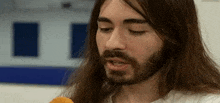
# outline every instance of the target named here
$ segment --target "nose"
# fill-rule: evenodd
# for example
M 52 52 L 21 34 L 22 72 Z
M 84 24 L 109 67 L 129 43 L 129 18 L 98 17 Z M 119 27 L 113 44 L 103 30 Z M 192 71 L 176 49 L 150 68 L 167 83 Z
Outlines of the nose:
M 117 29 L 115 28 L 113 32 L 112 32 L 110 37 L 106 43 L 106 48 L 110 50 L 124 50 L 126 47 L 126 38 L 124 36 L 123 30 L 119 29 Z

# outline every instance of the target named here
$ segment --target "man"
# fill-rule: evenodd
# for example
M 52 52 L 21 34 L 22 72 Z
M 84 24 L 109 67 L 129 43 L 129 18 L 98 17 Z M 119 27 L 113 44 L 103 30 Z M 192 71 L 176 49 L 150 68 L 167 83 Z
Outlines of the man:
M 193 0 L 97 0 L 93 10 L 89 26 L 89 31 L 87 44 L 87 48 L 85 52 L 85 59 L 76 75 L 77 78 L 74 78 L 74 74 L 69 80 L 68 86 L 66 90 L 67 96 L 75 102 L 73 103 L 212 103 L 220 103 L 220 75 L 216 65 L 207 54 L 204 47 L 199 30 L 195 6 Z

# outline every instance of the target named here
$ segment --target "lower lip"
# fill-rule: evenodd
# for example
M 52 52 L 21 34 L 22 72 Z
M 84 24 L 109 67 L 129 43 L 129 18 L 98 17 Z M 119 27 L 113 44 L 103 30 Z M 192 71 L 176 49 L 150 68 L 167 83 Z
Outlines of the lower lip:
M 113 64 L 109 62 L 108 61 L 106 65 L 108 69 L 118 71 L 123 71 L 127 69 L 129 65 L 130 64 L 117 65 L 113 65 Z

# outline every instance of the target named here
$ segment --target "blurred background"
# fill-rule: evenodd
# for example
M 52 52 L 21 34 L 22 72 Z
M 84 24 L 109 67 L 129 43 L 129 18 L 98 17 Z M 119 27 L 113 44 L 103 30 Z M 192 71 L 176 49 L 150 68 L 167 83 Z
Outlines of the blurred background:
M 87 26 L 95 0 L 0 0 L 0 103 L 47 103 L 60 94 L 63 89 L 69 75 L 77 69 L 82 60 L 79 56 L 80 52 L 83 50 L 86 36 Z M 202 36 L 210 52 L 210 56 L 220 65 L 220 18 L 220 0 L 195 0 L 196 6 L 197 6 Z

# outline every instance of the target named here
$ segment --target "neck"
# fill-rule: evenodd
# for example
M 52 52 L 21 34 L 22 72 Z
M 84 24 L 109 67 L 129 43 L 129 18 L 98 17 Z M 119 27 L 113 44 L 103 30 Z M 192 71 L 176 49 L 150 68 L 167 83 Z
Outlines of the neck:
M 146 81 L 143 82 L 138 84 L 122 86 L 121 90 L 115 95 L 115 101 L 118 103 L 148 103 L 152 102 L 158 99 L 159 99 L 158 88 L 158 84 L 159 72 L 153 76 Z

